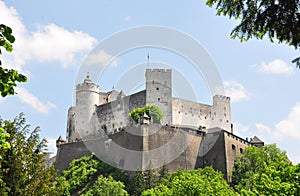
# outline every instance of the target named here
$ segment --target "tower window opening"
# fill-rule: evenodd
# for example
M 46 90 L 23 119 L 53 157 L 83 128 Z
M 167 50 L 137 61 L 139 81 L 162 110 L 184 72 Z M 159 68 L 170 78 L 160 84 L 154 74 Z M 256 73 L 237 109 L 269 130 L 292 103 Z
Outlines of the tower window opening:
M 157 87 L 156 90 L 159 90 L 159 87 Z
M 160 98 L 158 98 L 158 101 L 160 101 Z
M 236 148 L 236 147 L 233 143 L 232 145 L 232 150 L 235 150 Z
M 240 149 L 240 153 L 243 153 L 243 149 L 241 147 Z

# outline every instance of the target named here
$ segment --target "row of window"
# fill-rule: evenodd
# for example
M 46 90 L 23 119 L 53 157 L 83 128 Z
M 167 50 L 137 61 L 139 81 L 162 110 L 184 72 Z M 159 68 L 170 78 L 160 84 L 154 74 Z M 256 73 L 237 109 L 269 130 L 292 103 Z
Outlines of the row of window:
M 232 145 L 232 150 L 235 151 L 236 151 L 236 147 L 233 143 Z M 243 149 L 241 148 L 239 148 L 240 153 L 243 153 Z

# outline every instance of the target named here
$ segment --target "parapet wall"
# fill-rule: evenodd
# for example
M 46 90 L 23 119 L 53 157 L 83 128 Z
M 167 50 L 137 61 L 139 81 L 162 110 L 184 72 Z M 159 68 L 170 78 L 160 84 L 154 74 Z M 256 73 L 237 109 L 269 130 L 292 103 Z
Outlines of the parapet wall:
M 178 98 L 173 98 L 172 101 L 172 105 L 173 111 L 172 109 L 173 117 L 173 124 L 175 125 L 188 126 L 193 126 L 198 128 L 200 126 L 208 128 L 210 128 L 211 114 L 211 106 L 194 102 Z

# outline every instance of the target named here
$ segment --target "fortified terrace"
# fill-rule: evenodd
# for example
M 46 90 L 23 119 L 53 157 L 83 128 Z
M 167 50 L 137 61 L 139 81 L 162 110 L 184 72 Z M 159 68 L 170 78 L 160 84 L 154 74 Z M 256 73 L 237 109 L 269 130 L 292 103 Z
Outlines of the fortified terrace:
M 100 157 L 106 157 L 114 165 L 125 170 L 132 167 L 147 169 L 149 164 L 164 161 L 170 173 L 179 169 L 188 170 L 210 166 L 224 174 L 224 178 L 230 182 L 230 174 L 236 157 L 249 145 L 263 146 L 264 144 L 259 138 L 255 137 L 249 140 L 241 138 L 233 133 L 233 126 L 231 120 L 231 112 L 230 97 L 219 95 L 214 95 L 212 105 L 208 105 L 178 98 L 172 97 L 172 69 L 146 69 L 145 77 L 146 89 L 130 95 L 125 95 L 123 91 L 119 92 L 115 90 L 107 92 L 101 92 L 99 86 L 91 81 L 88 75 L 84 81 L 76 86 L 76 99 L 75 106 L 70 107 L 68 111 L 67 124 L 66 140 L 60 137 L 57 141 L 57 147 L 56 166 L 59 171 L 66 169 L 69 163 L 74 159 L 90 154 L 101 149 Z M 137 108 L 141 108 L 148 105 L 154 105 L 159 107 L 163 114 L 160 124 L 154 123 L 149 115 L 144 114 L 138 123 L 127 116 L 133 110 Z M 175 136 L 179 136 L 180 140 L 187 144 L 183 151 L 171 160 L 173 150 L 171 145 L 166 147 L 166 153 L 162 157 L 146 154 L 149 150 L 160 148 L 173 139 Z M 141 152 L 141 155 L 135 160 L 134 164 L 128 161 L 128 157 L 124 154 L 116 153 L 116 149 L 109 143 L 113 143 L 127 149 Z M 153 134 L 135 134 L 138 133 L 149 133 Z

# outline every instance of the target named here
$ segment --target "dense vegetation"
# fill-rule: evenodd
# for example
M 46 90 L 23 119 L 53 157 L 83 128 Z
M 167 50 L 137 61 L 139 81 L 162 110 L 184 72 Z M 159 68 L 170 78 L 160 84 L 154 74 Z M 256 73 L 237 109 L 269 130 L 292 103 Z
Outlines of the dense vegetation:
M 161 120 L 163 116 L 163 114 L 161 110 L 158 106 L 154 105 L 148 105 L 146 106 L 141 108 L 137 108 L 130 111 L 129 116 L 130 117 L 137 123 L 138 123 L 141 117 L 146 113 L 154 123 L 160 123 Z
M 0 191 L 1 195 L 41 195 L 50 194 L 51 192 L 52 181 L 54 173 L 54 168 L 47 169 L 45 166 L 44 155 L 46 144 L 46 140 L 40 139 L 39 135 L 40 129 L 37 127 L 31 131 L 30 125 L 27 125 L 23 114 L 21 114 L 12 121 L 4 120 L 0 119 L 0 130 L 3 130 L 6 135 L 4 143 L 3 140 L 0 145 Z
M 211 167 L 205 167 L 207 168 L 194 170 L 186 172 L 180 170 L 170 175 L 168 179 L 157 186 L 151 189 L 149 189 L 143 192 L 142 196 L 159 195 L 171 196 L 175 195 L 179 196 L 192 195 L 229 195 L 234 196 L 232 195 L 237 195 L 234 191 L 224 179 L 222 173 L 216 171 Z
M 300 195 L 300 163 L 296 166 L 289 162 L 286 153 L 277 148 L 276 145 L 269 145 L 259 148 L 254 146 L 246 148 L 244 153 L 239 157 L 235 163 L 232 180 L 235 190 L 243 195 Z
M 113 193 L 119 195 L 128 195 L 124 185 L 125 183 L 129 189 L 130 186 L 128 178 L 125 174 L 118 169 L 98 160 L 96 156 L 93 154 L 89 156 L 85 156 L 77 160 L 73 160 L 70 164 L 68 168 L 59 175 L 56 179 L 54 183 L 54 188 L 57 192 L 56 195 L 77 195 L 84 194 L 89 195 L 98 191 L 95 189 L 100 189 L 100 185 L 105 190 L 101 191 L 106 194 L 103 195 L 112 195 Z

